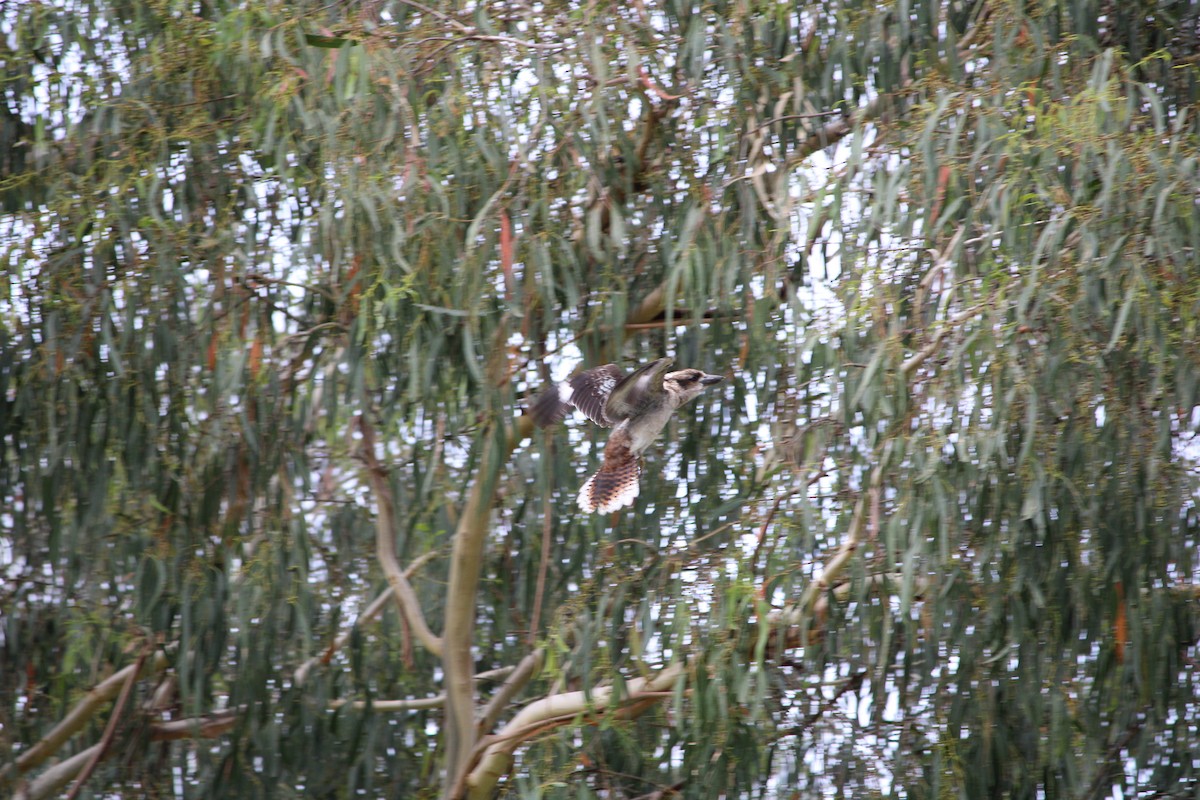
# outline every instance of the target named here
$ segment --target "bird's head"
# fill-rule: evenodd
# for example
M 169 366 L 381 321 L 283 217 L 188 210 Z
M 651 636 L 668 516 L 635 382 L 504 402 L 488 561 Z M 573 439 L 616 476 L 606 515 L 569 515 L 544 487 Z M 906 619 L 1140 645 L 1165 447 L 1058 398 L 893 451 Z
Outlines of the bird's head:
M 663 386 L 668 395 L 673 398 L 675 407 L 681 406 L 695 398 L 708 386 L 721 382 L 724 378 L 720 375 L 709 374 L 697 369 L 690 368 L 667 373 L 663 379 Z

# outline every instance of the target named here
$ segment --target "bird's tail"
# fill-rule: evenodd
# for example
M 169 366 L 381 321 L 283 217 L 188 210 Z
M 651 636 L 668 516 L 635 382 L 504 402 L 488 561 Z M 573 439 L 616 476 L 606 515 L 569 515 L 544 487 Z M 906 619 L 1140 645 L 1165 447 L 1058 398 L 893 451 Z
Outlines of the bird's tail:
M 590 477 L 579 492 L 578 505 L 586 513 L 608 513 L 633 504 L 639 493 L 640 460 L 636 458 L 629 458 L 610 463 L 606 460 L 599 471 Z

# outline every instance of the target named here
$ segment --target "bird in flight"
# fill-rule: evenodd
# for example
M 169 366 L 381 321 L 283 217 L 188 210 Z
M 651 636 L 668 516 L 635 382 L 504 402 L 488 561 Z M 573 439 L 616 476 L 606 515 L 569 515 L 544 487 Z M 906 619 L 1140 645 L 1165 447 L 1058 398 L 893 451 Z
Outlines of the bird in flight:
M 577 504 L 586 513 L 608 513 L 632 504 L 638 495 L 642 454 L 658 436 L 675 410 L 698 396 L 706 387 L 722 381 L 723 377 L 692 368 L 667 372 L 674 362 L 672 358 L 661 358 L 638 368 L 627 376 L 616 364 L 608 364 L 584 371 L 546 390 L 529 409 L 534 422 L 543 427 L 561 421 L 574 406 L 595 423 L 612 428 L 599 470 L 587 480 L 578 495 Z

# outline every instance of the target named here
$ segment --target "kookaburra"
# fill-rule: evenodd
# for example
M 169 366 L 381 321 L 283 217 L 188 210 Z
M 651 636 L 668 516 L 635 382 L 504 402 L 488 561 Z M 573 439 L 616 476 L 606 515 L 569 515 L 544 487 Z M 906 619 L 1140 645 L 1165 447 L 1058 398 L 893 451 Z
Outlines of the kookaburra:
M 613 428 L 605 448 L 600 469 L 586 481 L 578 496 L 578 504 L 585 513 L 608 513 L 632 504 L 638 495 L 642 453 L 658 436 L 676 409 L 695 398 L 708 386 L 722 381 L 724 377 L 693 369 L 667 372 L 674 360 L 662 358 L 643 366 L 626 376 L 618 366 L 609 364 L 584 371 L 544 392 L 530 409 L 534 423 L 544 426 L 561 421 L 573 405 L 598 425 Z

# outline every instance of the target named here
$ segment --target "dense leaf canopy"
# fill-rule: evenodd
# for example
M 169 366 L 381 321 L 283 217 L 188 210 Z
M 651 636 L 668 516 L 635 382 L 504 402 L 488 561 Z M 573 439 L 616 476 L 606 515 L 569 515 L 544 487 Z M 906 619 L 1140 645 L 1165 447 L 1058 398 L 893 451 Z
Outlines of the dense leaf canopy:
M 663 796 L 1193 796 L 1200 782 L 1200 521 L 1196 510 L 1200 421 L 1200 7 L 1191 2 L 770 2 L 498 3 L 64 0 L 0 5 L 0 622 L 0 793 L 162 797 Z M 677 415 L 647 459 L 635 508 L 604 517 L 581 513 L 574 494 L 598 461 L 604 433 L 582 420 L 536 432 L 521 411 L 549 381 L 606 361 L 629 367 L 664 355 L 727 378 Z

